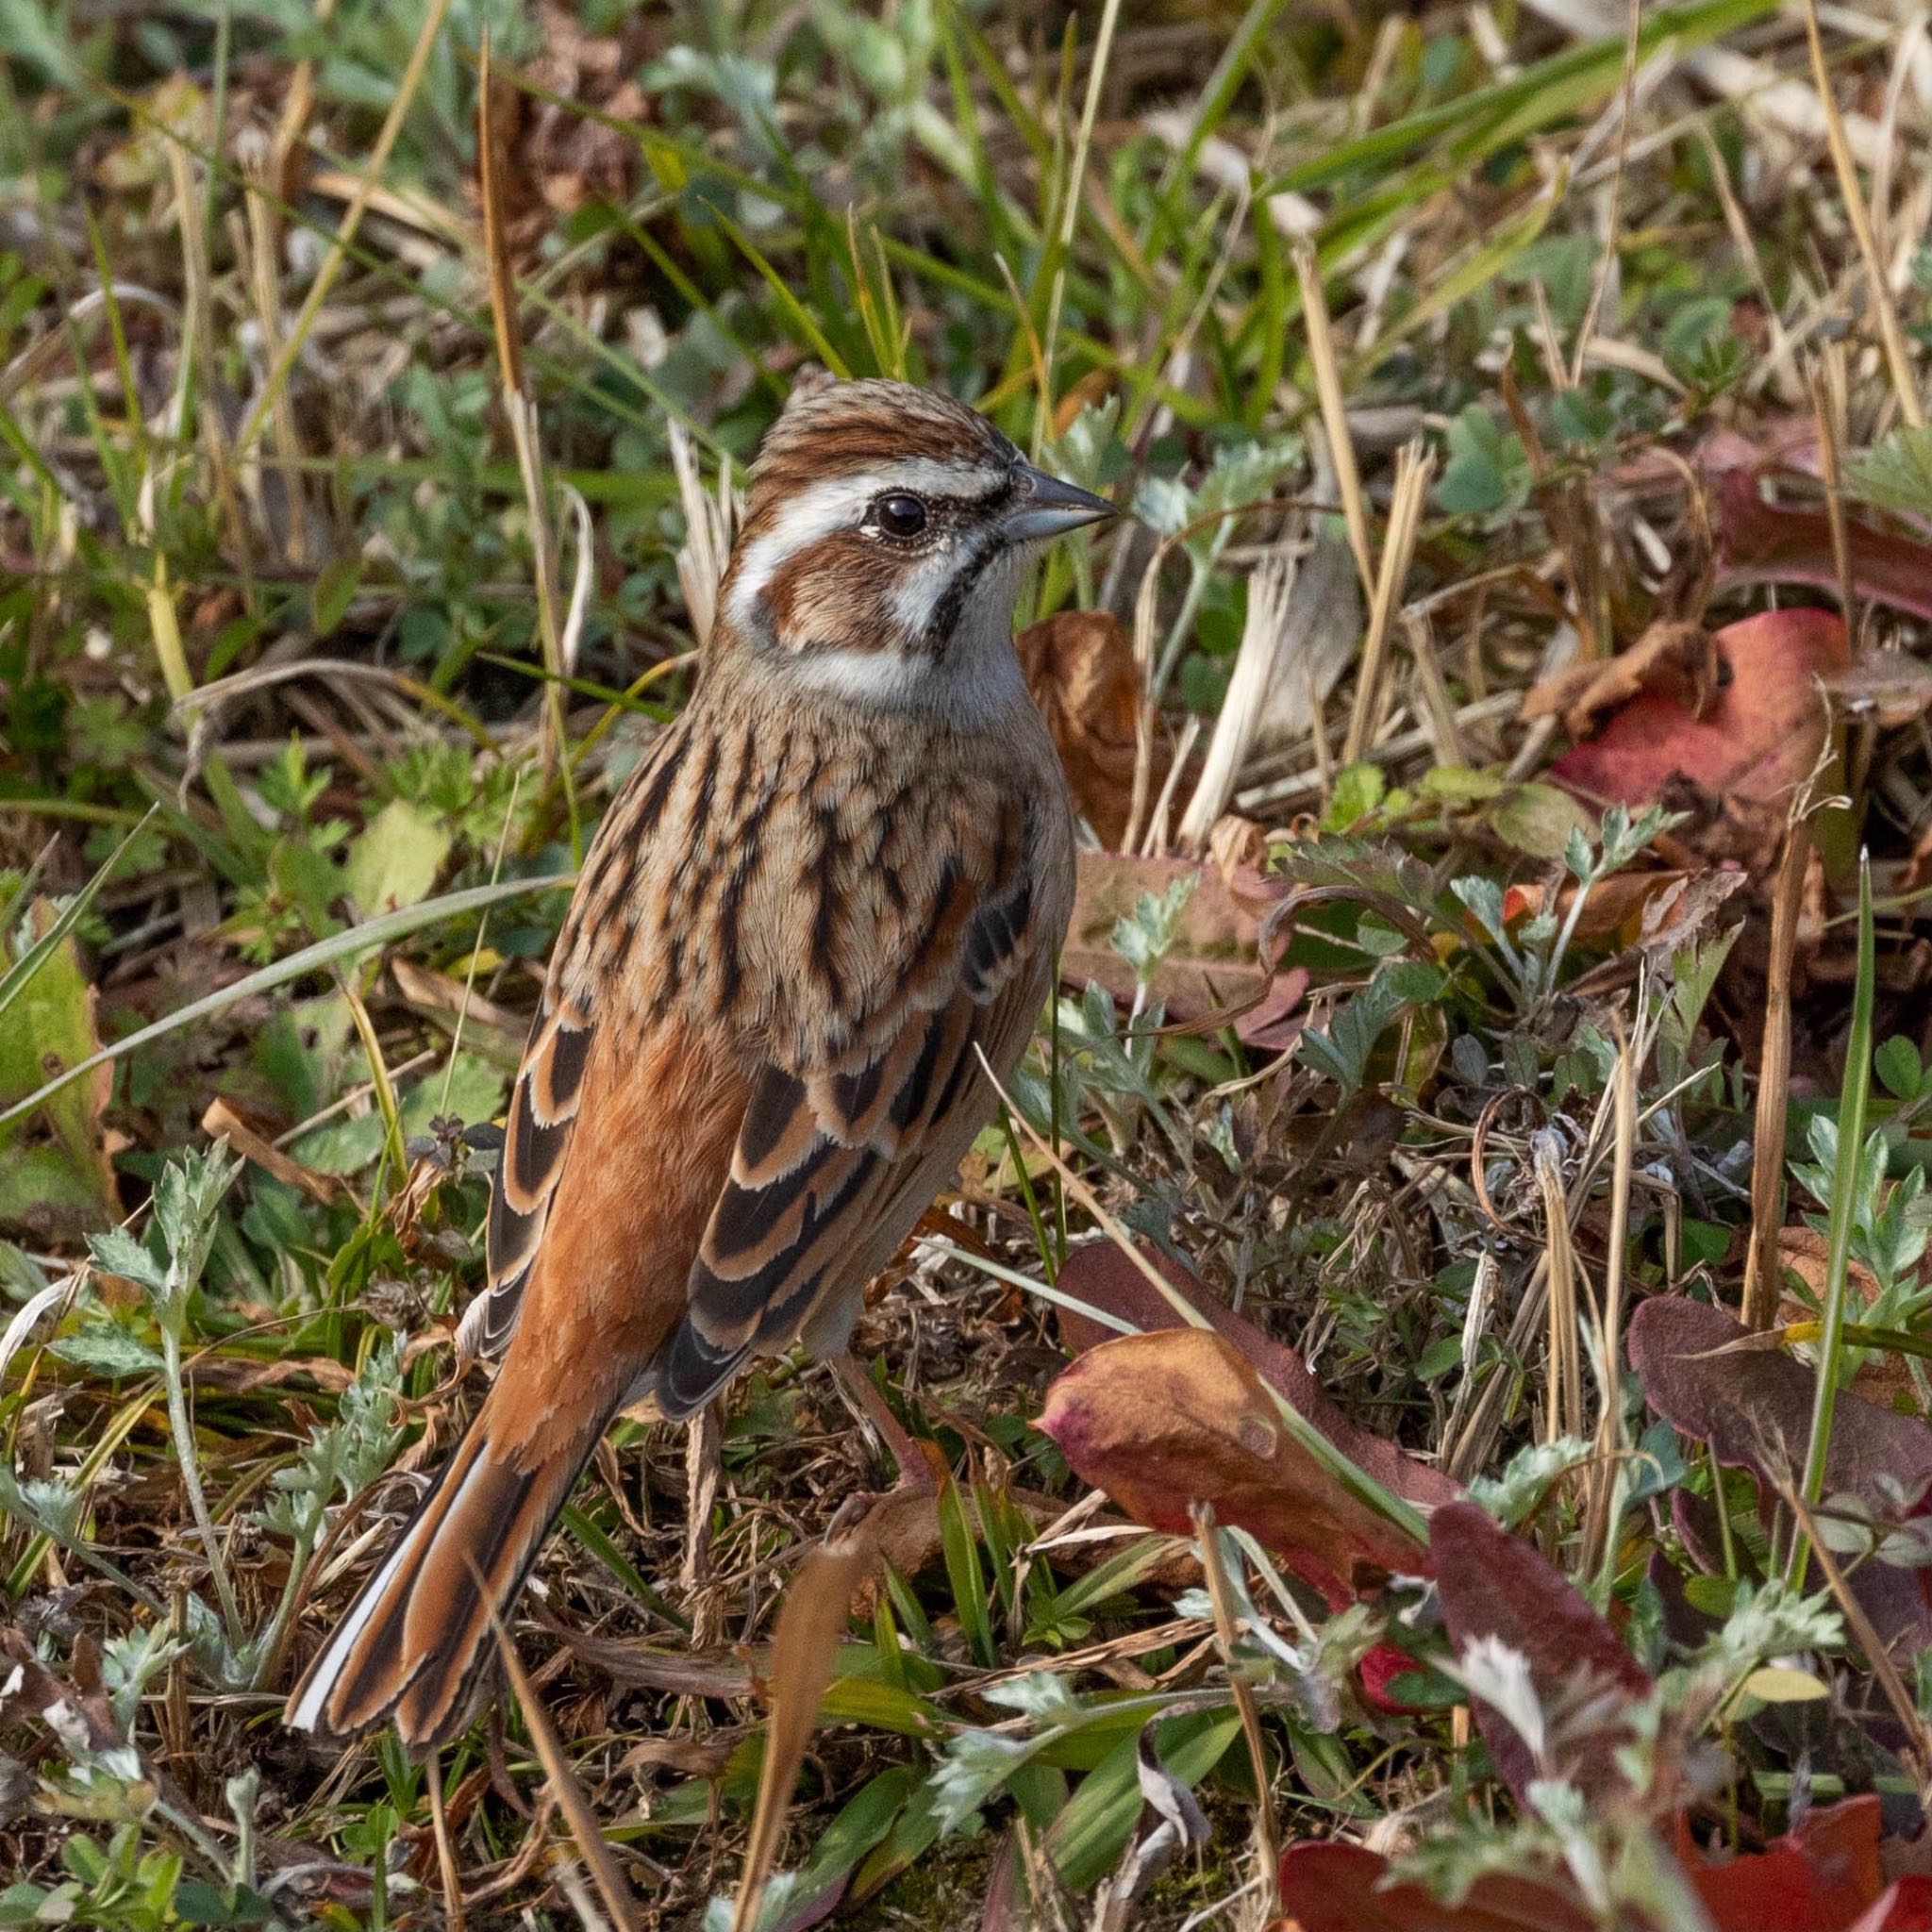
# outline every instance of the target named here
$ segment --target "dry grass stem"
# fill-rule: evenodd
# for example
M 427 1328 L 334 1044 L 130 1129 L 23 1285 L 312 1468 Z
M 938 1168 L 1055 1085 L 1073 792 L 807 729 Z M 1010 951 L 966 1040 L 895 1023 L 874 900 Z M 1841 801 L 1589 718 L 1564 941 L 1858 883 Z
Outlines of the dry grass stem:
M 1751 1192 L 1751 1228 L 1741 1318 L 1748 1328 L 1762 1332 L 1774 1325 L 1782 1296 L 1782 1263 L 1777 1240 L 1783 1224 L 1783 1179 L 1791 1045 L 1791 991 L 1797 931 L 1812 843 L 1806 819 L 1795 815 L 1788 826 L 1774 891 L 1768 980 L 1754 1124 Z
M 1611 1101 L 1614 1109 L 1609 1223 L 1601 1310 L 1596 1325 L 1600 1407 L 1593 1456 L 1586 1475 L 1582 1569 L 1594 1572 L 1610 1559 L 1615 1531 L 1615 1502 L 1623 1469 L 1624 1434 L 1620 1366 L 1623 1357 L 1623 1301 L 1629 1241 L 1631 1189 L 1636 1149 L 1639 1070 L 1631 1041 L 1620 1021 L 1614 1030 L 1618 1052 L 1611 1082 Z
M 1823 112 L 1827 143 L 1837 174 L 1843 204 L 1866 273 L 1869 294 L 1898 405 L 1907 424 L 1915 428 L 1924 427 L 1926 418 L 1890 284 L 1857 175 L 1857 166 L 1833 91 L 1821 37 L 1816 0 L 1804 0 L 1804 13 L 1814 82 Z
M 267 421 L 344 262 L 425 72 L 451 0 L 428 0 L 420 30 L 370 156 L 360 183 L 279 353 L 271 366 L 261 391 L 234 439 L 234 458 L 239 461 L 250 451 Z
M 1205 852 L 1215 823 L 1223 816 L 1258 726 L 1262 705 L 1278 670 L 1296 578 L 1295 558 L 1285 536 L 1249 578 L 1247 608 L 1236 661 L 1195 789 L 1181 821 L 1177 841 L 1183 850 L 1197 858 Z M 1185 763 L 1177 757 L 1175 770 Z
M 1225 1553 L 1211 1507 L 1196 1503 L 1191 1510 L 1224 1667 L 1241 1722 L 1258 1798 L 1256 1828 L 1265 1877 L 1270 1919 L 1279 1912 L 1278 1876 L 1280 1840 L 1269 1758 L 1253 1689 L 1241 1671 L 1235 1655 L 1240 1633 L 1235 1611 L 1235 1593 L 1226 1567 Z
M 1548 1322 L 1548 1380 L 1545 1394 L 1543 1441 L 1552 1442 L 1565 1436 L 1581 1438 L 1584 1431 L 1579 1328 L 1580 1313 L 1577 1273 L 1562 1174 L 1559 1142 L 1547 1131 L 1538 1135 L 1534 1148 L 1534 1169 L 1544 1209 Z
M 552 1795 L 565 1820 L 617 1932 L 639 1932 L 645 1923 L 643 1911 L 604 1838 L 595 1811 L 578 1780 L 541 1697 L 529 1680 L 508 1633 L 492 1607 L 491 1619 L 508 1683 L 521 1711 Z M 479 1572 L 476 1578 L 478 1590 L 486 1589 Z
M 851 1599 L 877 1559 L 870 1544 L 855 1538 L 813 1550 L 787 1587 L 772 1646 L 770 1674 L 772 1707 L 750 1838 L 731 1921 L 732 1932 L 754 1932 L 763 1894 L 774 1866 L 796 1775 L 831 1677 L 838 1644 L 845 1627 Z
M 1373 598 L 1376 589 L 1368 514 L 1347 418 L 1344 391 L 1320 269 L 1313 248 L 1304 241 L 1294 248 L 1293 257 L 1302 300 L 1305 325 L 1315 379 L 1322 424 L 1348 533 L 1364 593 Z
M 1342 764 L 1354 763 L 1365 755 L 1377 730 L 1384 700 L 1389 641 L 1418 534 L 1423 505 L 1435 469 L 1434 458 L 1418 441 L 1405 446 L 1397 459 L 1387 530 L 1375 579 L 1352 712 L 1342 753 Z

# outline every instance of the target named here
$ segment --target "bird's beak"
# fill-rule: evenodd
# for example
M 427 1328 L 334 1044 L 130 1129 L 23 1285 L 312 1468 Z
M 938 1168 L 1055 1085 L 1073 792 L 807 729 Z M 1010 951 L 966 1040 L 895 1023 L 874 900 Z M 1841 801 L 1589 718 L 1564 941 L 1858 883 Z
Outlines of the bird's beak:
M 1115 508 L 1101 497 L 1026 464 L 1022 472 L 1024 492 L 1002 523 L 1002 534 L 1008 542 L 1019 543 L 1050 540 L 1117 514 Z

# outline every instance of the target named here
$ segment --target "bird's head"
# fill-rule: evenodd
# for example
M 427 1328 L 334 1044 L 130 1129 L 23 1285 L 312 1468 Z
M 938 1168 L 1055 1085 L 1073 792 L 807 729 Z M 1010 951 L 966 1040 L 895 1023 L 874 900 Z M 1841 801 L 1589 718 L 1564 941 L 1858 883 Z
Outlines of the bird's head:
M 1041 543 L 1115 513 L 1106 500 L 1039 471 L 987 419 L 962 405 L 909 385 L 868 379 L 832 385 L 795 400 L 768 433 L 752 472 L 746 513 L 723 589 L 722 612 L 740 645 L 769 660 L 800 687 L 877 703 L 954 708 L 972 681 L 1011 662 L 1010 627 L 1021 572 Z

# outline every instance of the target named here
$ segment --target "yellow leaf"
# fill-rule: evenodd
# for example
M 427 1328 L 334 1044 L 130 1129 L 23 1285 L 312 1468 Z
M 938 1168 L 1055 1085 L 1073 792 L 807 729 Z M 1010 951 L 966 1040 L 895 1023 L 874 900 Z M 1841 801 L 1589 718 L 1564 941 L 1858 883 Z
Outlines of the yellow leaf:
M 1766 1666 L 1754 1671 L 1746 1679 L 1742 1688 L 1745 1693 L 1766 1703 L 1792 1703 L 1823 1699 L 1828 1695 L 1828 1686 L 1811 1673 L 1787 1666 Z

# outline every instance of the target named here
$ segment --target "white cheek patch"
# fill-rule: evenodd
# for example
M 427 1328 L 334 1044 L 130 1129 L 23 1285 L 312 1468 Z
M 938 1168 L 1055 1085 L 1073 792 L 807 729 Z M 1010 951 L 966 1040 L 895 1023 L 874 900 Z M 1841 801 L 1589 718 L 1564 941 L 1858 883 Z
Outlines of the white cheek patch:
M 739 554 L 729 603 L 729 614 L 740 626 L 751 626 L 758 600 L 774 574 L 794 554 L 841 529 L 857 525 L 878 490 L 874 479 L 869 476 L 835 479 L 814 486 L 781 507 L 767 527 Z
M 729 616 L 741 627 L 753 623 L 758 599 L 775 573 L 795 554 L 841 530 L 857 527 L 874 498 L 897 491 L 923 496 L 977 499 L 990 496 L 1006 486 L 1008 473 L 994 463 L 967 467 L 921 457 L 885 462 L 861 474 L 832 478 L 808 487 L 780 508 L 763 531 L 742 549 L 738 560 L 729 605 Z M 922 570 L 914 575 L 915 585 L 926 575 Z
M 967 548 L 949 541 L 913 567 L 892 593 L 892 614 L 908 638 L 915 640 L 924 637 L 961 570 L 972 567 L 972 552 Z

